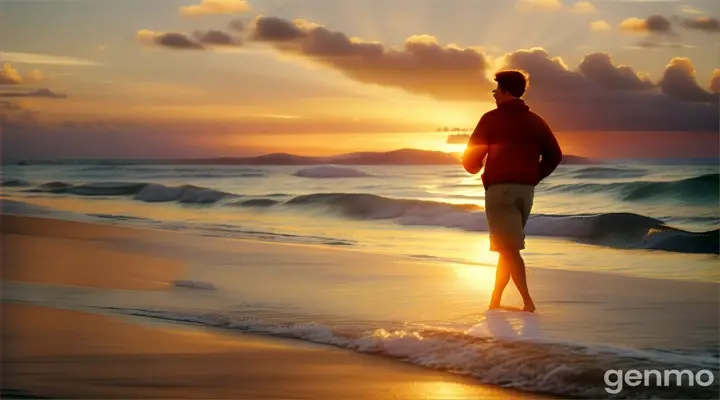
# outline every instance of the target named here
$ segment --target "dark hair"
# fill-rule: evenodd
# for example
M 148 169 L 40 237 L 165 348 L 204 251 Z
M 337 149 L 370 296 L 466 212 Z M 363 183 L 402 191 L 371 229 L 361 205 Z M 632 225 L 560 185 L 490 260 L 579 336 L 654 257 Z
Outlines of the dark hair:
M 498 84 L 499 87 L 514 96 L 519 98 L 525 93 L 528 83 L 528 78 L 525 72 L 517 70 L 507 70 L 496 73 L 495 80 Z

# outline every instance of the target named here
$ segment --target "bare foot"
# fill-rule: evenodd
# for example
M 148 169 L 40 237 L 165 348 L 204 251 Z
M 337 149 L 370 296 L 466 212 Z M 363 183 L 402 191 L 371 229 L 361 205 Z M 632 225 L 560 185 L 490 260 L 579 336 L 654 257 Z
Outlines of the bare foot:
M 525 305 L 523 309 L 523 311 L 525 311 L 533 313 L 536 309 L 535 305 L 532 302 L 531 304 Z

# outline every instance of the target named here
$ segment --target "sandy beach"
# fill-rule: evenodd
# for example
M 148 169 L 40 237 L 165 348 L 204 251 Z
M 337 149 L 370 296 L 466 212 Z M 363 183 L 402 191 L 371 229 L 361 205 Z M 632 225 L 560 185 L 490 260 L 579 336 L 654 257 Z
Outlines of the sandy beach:
M 146 323 L 135 318 L 127 318 L 3 301 L 2 306 L 2 389 L 4 398 L 30 395 L 51 398 L 225 398 L 272 399 L 498 399 L 536 396 L 481 384 L 471 379 L 333 348 L 245 334 L 232 334 L 194 326 L 164 323 Z M 184 268 L 182 261 L 106 248 L 99 239 L 141 237 L 153 232 L 134 229 L 37 218 L 2 216 L 2 280 L 47 285 L 149 291 L 161 289 L 182 276 Z
M 717 370 L 718 286 L 714 283 L 665 280 L 589 272 L 532 268 L 529 275 L 539 308 L 538 313 L 488 312 L 484 309 L 493 285 L 494 267 L 392 256 L 336 246 L 263 242 L 116 225 L 4 214 L 2 221 L 2 397 L 25 396 L 89 398 L 443 399 L 531 398 L 546 396 L 591 398 L 606 397 L 603 372 L 614 368 Z M 716 384 L 709 388 L 648 387 L 637 393 L 626 387 L 624 397 L 651 395 L 666 398 L 713 398 L 717 392 Z M 518 304 L 518 294 L 511 285 L 503 303 Z
M 136 254 L 109 249 L 100 241 L 110 238 L 126 238 L 142 236 L 144 231 L 112 226 L 85 224 L 69 221 L 17 217 L 4 215 L 2 219 L 2 235 L 3 261 L 2 280 L 50 284 L 119 289 L 149 290 L 166 288 L 169 281 L 181 274 L 184 269 L 180 261 L 153 256 Z M 118 271 L 114 274 L 107 271 Z
M 110 317 L 79 312 L 2 303 L 2 339 L 3 351 L 2 386 L 6 394 L 14 390 L 49 398 L 207 398 L 280 399 L 504 399 L 519 396 L 515 392 L 479 385 L 470 380 L 411 366 L 406 366 L 340 350 L 300 345 L 292 342 L 245 335 L 232 335 L 185 327 L 140 325 Z

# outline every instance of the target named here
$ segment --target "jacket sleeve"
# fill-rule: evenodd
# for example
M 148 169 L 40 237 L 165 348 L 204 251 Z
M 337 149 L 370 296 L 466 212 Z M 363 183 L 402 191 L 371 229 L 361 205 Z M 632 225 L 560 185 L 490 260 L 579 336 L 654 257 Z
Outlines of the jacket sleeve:
M 539 167 L 540 177 L 540 181 L 546 178 L 553 173 L 562 160 L 563 155 L 562 151 L 552 130 L 544 120 L 541 120 L 541 133 L 540 154 L 541 158 Z
M 489 138 L 489 133 L 488 120 L 487 116 L 483 116 L 478 123 L 471 136 L 470 137 L 462 158 L 462 164 L 466 171 L 472 174 L 478 173 L 483 168 L 483 161 L 488 152 Z

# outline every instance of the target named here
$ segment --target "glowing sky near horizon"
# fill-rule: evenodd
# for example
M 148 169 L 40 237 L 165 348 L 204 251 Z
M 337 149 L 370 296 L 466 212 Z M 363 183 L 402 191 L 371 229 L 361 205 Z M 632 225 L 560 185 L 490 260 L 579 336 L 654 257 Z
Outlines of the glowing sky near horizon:
M 530 68 L 531 90 L 539 90 L 528 105 L 552 120 L 562 145 L 574 154 L 596 157 L 708 157 L 717 156 L 717 131 L 695 122 L 715 117 L 709 107 L 720 88 L 720 30 L 716 27 L 720 3 L 712 0 L 640 1 L 515 0 L 511 1 L 411 0 L 156 0 L 80 0 L 0 1 L 0 47 L 3 69 L 0 75 L 0 116 L 4 157 L 114 157 L 236 156 L 278 151 L 312 155 L 409 147 L 446 151 L 454 148 L 446 143 L 449 133 L 438 128 L 449 127 L 464 135 L 474 127 L 481 114 L 493 108 L 487 80 L 497 69 L 517 65 Z M 663 125 L 641 124 L 654 119 L 651 113 L 636 119 L 606 108 L 615 121 L 592 120 L 592 110 L 611 106 L 621 109 L 659 107 L 689 121 L 659 134 Z M 583 91 L 598 83 L 609 90 L 599 97 Z M 581 64 L 592 53 L 608 54 L 610 63 L 594 57 L 581 72 Z

